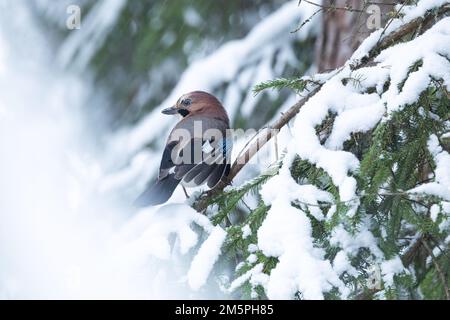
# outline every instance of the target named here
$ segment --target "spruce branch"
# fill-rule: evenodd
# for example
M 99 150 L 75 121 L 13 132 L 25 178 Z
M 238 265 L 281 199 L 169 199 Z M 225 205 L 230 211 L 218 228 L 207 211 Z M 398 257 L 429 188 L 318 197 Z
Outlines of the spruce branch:
M 377 56 L 382 50 L 387 48 L 402 40 L 407 35 L 415 32 L 417 28 L 421 27 L 421 33 L 425 32 L 430 26 L 431 22 L 444 17 L 450 12 L 450 4 L 445 4 L 435 10 L 427 12 L 424 16 L 414 19 L 381 39 L 369 52 L 364 58 L 354 63 L 351 68 L 355 70 L 365 66 Z M 227 186 L 249 161 L 273 136 L 274 130 L 264 130 L 245 152 L 238 157 L 233 164 L 228 177 L 222 180 L 212 189 L 199 196 L 193 206 L 199 212 L 204 210 L 208 207 L 211 198 L 220 193 Z M 322 84 L 316 84 L 316 86 L 311 90 L 300 100 L 292 106 L 285 112 L 271 125 L 267 128 L 280 130 L 292 119 L 297 115 L 303 105 L 321 89 Z
M 275 89 L 280 90 L 285 88 L 289 88 L 294 90 L 298 92 L 305 90 L 308 83 L 312 83 L 317 85 L 321 83 L 307 79 L 297 78 L 291 79 L 281 78 L 276 79 L 262 82 L 256 85 L 253 90 L 254 94 L 256 95 L 262 91 L 268 89 Z

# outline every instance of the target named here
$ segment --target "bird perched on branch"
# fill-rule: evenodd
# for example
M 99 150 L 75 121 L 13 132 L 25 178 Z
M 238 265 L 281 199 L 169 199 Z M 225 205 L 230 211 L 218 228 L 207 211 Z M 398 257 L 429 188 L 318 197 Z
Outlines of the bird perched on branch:
M 232 140 L 229 136 L 229 119 L 226 111 L 218 99 L 209 93 L 198 91 L 194 91 L 180 97 L 174 106 L 161 111 L 165 115 L 181 115 L 181 120 L 175 125 L 168 138 L 163 153 L 158 176 L 155 182 L 136 199 L 135 206 L 140 207 L 162 204 L 169 199 L 180 182 L 184 187 L 196 187 L 206 183 L 209 188 L 213 188 L 222 178 L 228 176 L 230 169 L 230 159 L 232 144 Z

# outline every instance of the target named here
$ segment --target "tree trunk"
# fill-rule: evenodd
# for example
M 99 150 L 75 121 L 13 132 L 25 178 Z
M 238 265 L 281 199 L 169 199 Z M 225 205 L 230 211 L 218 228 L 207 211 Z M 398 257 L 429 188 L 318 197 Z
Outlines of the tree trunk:
M 316 63 L 319 72 L 331 70 L 343 65 L 350 57 L 355 50 L 368 35 L 376 29 L 368 30 L 367 21 L 372 15 L 366 12 L 370 7 L 370 1 L 352 0 L 324 0 L 322 5 L 323 9 L 322 16 L 322 30 L 318 39 L 316 49 Z M 394 10 L 393 0 L 376 0 L 378 9 L 379 7 L 381 27 L 384 27 L 388 19 L 387 13 Z M 342 8 L 348 8 L 346 11 Z

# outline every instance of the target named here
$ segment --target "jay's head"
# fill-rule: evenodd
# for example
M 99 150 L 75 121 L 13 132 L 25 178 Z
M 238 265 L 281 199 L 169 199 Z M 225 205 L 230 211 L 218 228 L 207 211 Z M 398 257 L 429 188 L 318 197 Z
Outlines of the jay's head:
M 183 117 L 187 117 L 195 115 L 202 115 L 208 117 L 220 117 L 224 119 L 228 120 L 228 117 L 224 108 L 218 99 L 212 95 L 206 92 L 200 91 L 195 91 L 183 95 L 179 98 L 175 105 L 169 108 L 162 110 L 163 114 L 173 115 L 174 114 L 179 114 Z

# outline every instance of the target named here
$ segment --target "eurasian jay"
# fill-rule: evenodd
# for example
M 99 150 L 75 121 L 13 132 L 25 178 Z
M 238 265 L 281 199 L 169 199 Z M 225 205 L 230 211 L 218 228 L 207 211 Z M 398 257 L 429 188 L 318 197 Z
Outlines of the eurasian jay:
M 209 188 L 213 188 L 222 178 L 228 176 L 230 169 L 230 160 L 232 144 L 232 139 L 227 137 L 229 126 L 229 119 L 226 111 L 218 99 L 209 93 L 198 91 L 194 91 L 180 97 L 174 106 L 163 110 L 162 113 L 170 115 L 179 114 L 182 118 L 172 130 L 168 138 L 163 152 L 158 176 L 155 182 L 136 199 L 135 206 L 140 207 L 162 204 L 169 199 L 180 182 L 186 187 L 196 187 L 206 183 Z

